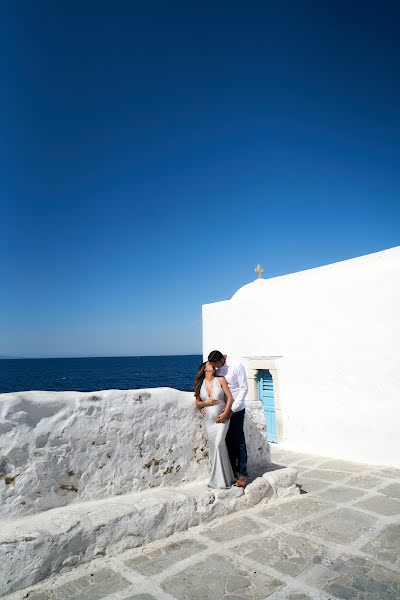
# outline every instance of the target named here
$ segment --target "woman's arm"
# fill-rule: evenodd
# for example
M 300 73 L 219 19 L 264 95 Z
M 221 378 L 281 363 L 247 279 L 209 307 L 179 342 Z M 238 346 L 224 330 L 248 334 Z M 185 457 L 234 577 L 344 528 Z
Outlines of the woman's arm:
M 218 400 L 213 399 L 209 399 L 205 401 L 201 400 L 200 396 L 195 396 L 195 403 L 198 409 L 199 408 L 200 409 L 206 407 L 212 406 L 218 404 Z
M 226 381 L 225 377 L 218 377 L 219 381 L 227 400 L 225 409 L 217 418 L 217 422 L 224 422 L 231 417 L 231 409 L 233 402 L 233 397 Z

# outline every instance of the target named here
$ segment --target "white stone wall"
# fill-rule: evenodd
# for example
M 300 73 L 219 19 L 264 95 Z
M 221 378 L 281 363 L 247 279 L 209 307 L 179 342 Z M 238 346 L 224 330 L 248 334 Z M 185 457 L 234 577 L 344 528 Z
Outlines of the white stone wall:
M 283 441 L 287 446 L 303 451 L 363 462 L 400 466 L 400 438 L 398 434 L 400 417 L 400 247 L 389 250 L 277 278 L 258 280 L 240 289 L 231 300 L 203 306 L 203 333 L 204 355 L 216 348 L 237 357 L 257 356 L 274 358 L 279 380 L 279 399 L 282 411 Z
M 80 501 L 100 498 L 158 486 L 175 486 L 181 483 L 206 478 L 209 473 L 207 445 L 201 418 L 194 404 L 193 394 L 166 388 L 128 391 L 111 390 L 90 393 L 70 392 L 46 392 L 34 391 L 0 395 L 0 518 L 33 513 Z M 267 464 L 269 460 L 268 445 L 250 415 L 245 426 L 251 464 Z

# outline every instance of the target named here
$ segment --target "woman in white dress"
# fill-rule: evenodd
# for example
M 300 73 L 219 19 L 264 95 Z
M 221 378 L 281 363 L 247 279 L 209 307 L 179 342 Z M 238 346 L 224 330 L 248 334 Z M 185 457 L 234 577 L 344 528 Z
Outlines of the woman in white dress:
M 228 488 L 232 485 L 234 477 L 225 441 L 226 436 L 229 426 L 230 411 L 233 402 L 233 398 L 226 381 L 224 377 L 215 377 L 215 369 L 210 362 L 205 362 L 199 367 L 195 382 L 195 396 L 196 406 L 200 409 L 204 409 L 204 422 L 208 439 L 209 455 L 212 469 L 209 487 L 218 488 Z

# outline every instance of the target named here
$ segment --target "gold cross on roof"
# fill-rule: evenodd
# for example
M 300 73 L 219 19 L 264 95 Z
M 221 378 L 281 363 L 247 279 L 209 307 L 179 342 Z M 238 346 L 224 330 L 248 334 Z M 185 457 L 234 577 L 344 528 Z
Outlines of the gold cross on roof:
M 255 271 L 258 275 L 259 280 L 261 277 L 262 279 L 262 273 L 264 272 L 264 268 L 259 264 L 257 264 L 257 268 L 256 266 Z

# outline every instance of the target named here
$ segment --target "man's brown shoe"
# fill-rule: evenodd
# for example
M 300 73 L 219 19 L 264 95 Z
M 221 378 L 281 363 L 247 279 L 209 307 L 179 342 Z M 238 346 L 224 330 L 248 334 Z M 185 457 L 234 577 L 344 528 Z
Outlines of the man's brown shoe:
M 243 476 L 239 476 L 239 478 L 235 481 L 235 485 L 238 487 L 240 487 L 245 488 L 248 482 L 248 477 Z

